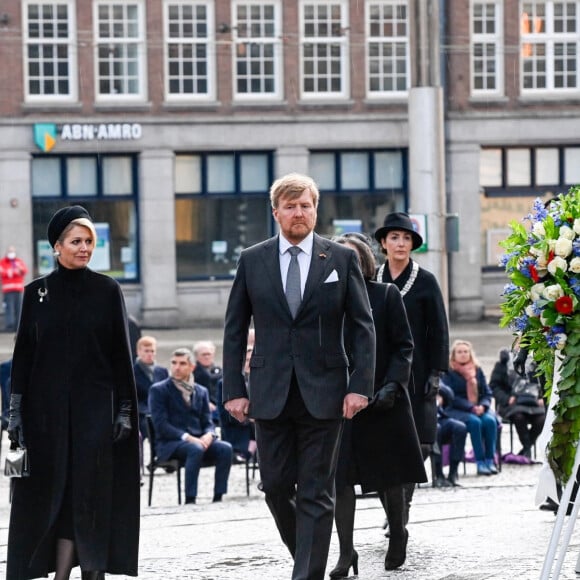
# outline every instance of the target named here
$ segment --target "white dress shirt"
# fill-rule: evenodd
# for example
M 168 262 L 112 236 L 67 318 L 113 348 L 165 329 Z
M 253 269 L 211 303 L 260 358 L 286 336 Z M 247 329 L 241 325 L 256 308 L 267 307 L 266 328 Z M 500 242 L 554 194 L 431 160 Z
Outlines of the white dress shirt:
M 309 270 L 312 257 L 313 245 L 313 231 L 297 245 L 302 250 L 297 256 L 298 263 L 300 268 L 301 296 L 303 297 L 307 277 Z M 280 233 L 279 238 L 280 266 L 281 275 L 284 291 L 286 290 L 286 279 L 291 257 L 290 253 L 286 251 L 293 245 Z

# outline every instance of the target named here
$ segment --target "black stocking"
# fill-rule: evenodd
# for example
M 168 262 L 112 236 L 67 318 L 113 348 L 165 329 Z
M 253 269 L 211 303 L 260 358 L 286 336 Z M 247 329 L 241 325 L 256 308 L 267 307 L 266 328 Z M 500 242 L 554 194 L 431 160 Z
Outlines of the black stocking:
M 351 564 L 353 556 L 353 536 L 356 500 L 354 486 L 345 485 L 341 491 L 337 493 L 335 511 L 335 520 L 339 542 L 340 555 L 337 564 L 337 568 L 349 568 Z
M 70 574 L 75 562 L 75 546 L 72 540 L 62 538 L 58 538 L 56 542 L 56 570 L 54 580 L 69 580 Z

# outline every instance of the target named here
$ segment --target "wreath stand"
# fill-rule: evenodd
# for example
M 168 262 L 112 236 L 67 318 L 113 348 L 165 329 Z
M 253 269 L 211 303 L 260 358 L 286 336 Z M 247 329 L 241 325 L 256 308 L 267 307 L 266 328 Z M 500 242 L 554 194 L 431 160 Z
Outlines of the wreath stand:
M 570 477 L 563 491 L 560 501 L 555 522 L 546 554 L 540 578 L 540 580 L 558 579 L 559 577 L 566 553 L 568 548 L 580 508 L 580 492 L 576 496 L 571 514 L 564 530 L 564 523 L 567 511 L 580 464 L 580 454 L 578 450 L 579 445 L 577 445 L 574 466 Z M 580 573 L 580 554 L 575 569 L 576 573 Z M 556 560 L 556 554 L 558 547 L 560 543 L 560 549 Z M 563 531 L 564 533 L 561 542 L 559 541 Z
M 552 532 L 541 573 L 540 580 L 558 579 L 580 509 L 580 493 L 577 494 L 565 530 L 564 525 L 566 515 L 580 466 L 580 440 L 577 444 L 573 469 L 560 499 L 555 523 Z M 560 377 L 560 371 L 562 359 L 557 352 L 555 359 L 555 363 L 552 394 L 547 412 L 543 431 L 538 439 L 541 441 L 542 448 L 546 449 L 552 434 L 552 425 L 555 417 L 554 408 L 559 399 L 557 387 Z M 541 501 L 541 494 L 540 490 L 542 483 L 539 481 L 536 499 Z M 580 554 L 575 567 L 575 573 L 580 574 Z M 543 470 L 549 471 L 553 481 L 554 477 L 545 460 Z M 560 547 L 557 558 L 555 557 L 560 543 Z M 563 529 L 564 533 L 562 538 Z

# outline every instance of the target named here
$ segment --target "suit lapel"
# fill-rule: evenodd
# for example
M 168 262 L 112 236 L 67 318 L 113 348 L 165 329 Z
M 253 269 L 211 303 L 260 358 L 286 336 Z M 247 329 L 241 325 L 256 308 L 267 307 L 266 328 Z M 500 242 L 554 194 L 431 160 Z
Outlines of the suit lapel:
M 278 236 L 273 237 L 264 246 L 263 256 L 266 268 L 265 269 L 270 278 L 272 287 L 275 295 L 287 313 L 291 316 L 290 310 L 284 292 L 280 270 L 279 245 Z
M 319 287 L 327 276 L 332 267 L 332 254 L 329 241 L 315 234 L 314 235 L 313 249 L 310 266 L 302 302 L 298 311 L 297 317 L 303 308 L 311 297 L 315 289 Z

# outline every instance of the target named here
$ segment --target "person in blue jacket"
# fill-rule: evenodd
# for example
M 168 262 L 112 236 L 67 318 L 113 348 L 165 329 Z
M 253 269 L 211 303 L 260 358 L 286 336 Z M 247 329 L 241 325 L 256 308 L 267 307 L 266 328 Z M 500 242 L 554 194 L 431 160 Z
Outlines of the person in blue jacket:
M 442 382 L 453 390 L 454 396 L 451 407 L 448 411 L 448 415 L 465 423 L 471 438 L 477 466 L 477 475 L 494 475 L 498 473 L 494 460 L 497 439 L 498 421 L 491 407 L 492 393 L 488 385 L 484 374 L 475 356 L 471 343 L 465 340 L 457 340 L 452 344 L 449 366 L 450 370 L 442 376 Z
M 208 389 L 195 383 L 192 376 L 195 366 L 194 354 L 188 349 L 180 348 L 172 353 L 170 367 L 170 377 L 152 385 L 149 395 L 149 407 L 156 434 L 156 449 L 159 460 L 178 459 L 185 464 L 185 487 L 186 503 L 196 503 L 199 471 L 203 465 L 216 465 L 213 501 L 218 503 L 227 491 L 228 480 L 232 461 L 232 446 L 228 443 L 217 439 L 210 411 Z

